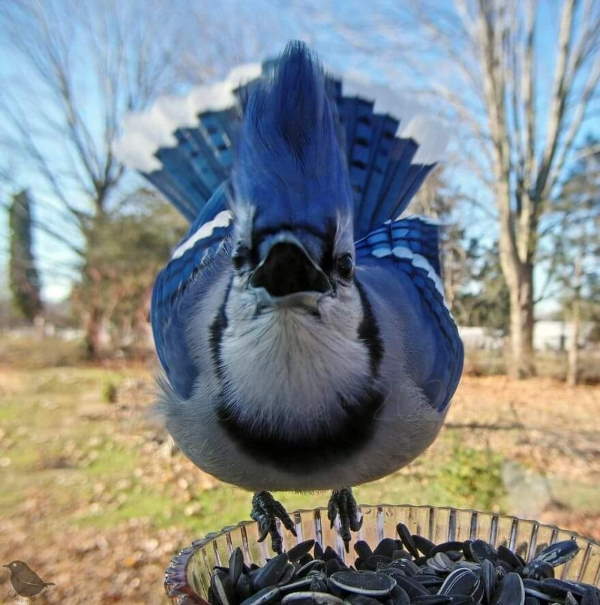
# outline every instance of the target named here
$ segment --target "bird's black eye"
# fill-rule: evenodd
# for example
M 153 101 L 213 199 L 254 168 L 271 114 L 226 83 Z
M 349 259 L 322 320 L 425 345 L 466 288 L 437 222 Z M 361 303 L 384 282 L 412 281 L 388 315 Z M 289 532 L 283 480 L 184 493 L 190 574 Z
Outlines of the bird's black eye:
M 346 280 L 350 280 L 353 276 L 354 266 L 352 256 L 350 253 L 344 253 L 337 258 L 336 263 L 336 268 L 339 275 L 342 279 Z
M 239 270 L 244 264 L 247 260 L 249 255 L 249 251 L 248 247 L 243 245 L 239 245 L 234 251 L 232 258 L 232 262 L 235 268 L 235 269 Z

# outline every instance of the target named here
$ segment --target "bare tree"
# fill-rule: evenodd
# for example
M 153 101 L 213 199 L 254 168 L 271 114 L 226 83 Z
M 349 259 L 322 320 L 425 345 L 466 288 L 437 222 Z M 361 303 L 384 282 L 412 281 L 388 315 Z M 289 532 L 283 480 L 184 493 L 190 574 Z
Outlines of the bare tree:
M 144 0 L 79 2 L 75 0 L 15 0 L 0 6 L 0 28 L 5 56 L 15 68 L 5 70 L 0 93 L 0 143 L 17 166 L 18 174 L 12 181 L 20 186 L 27 185 L 36 191 L 35 226 L 42 231 L 44 240 L 69 252 L 57 255 L 68 259 L 67 271 L 75 277 L 81 270 L 84 280 L 101 283 L 101 277 L 89 251 L 98 248 L 98 239 L 120 195 L 139 186 L 115 155 L 115 146 L 125 113 L 144 109 L 160 96 L 172 93 L 184 93 L 189 86 L 220 75 L 239 60 L 248 59 L 267 38 L 256 33 L 260 25 L 260 15 L 250 13 L 246 22 L 249 33 L 244 34 L 244 20 L 239 13 L 234 25 L 223 28 L 229 22 L 222 9 L 233 15 L 235 2 L 226 2 L 227 7 L 208 7 L 189 1 Z M 87 311 L 86 329 L 88 350 L 91 357 L 97 355 L 106 322 L 106 311 L 92 298 L 85 302 Z M 229 48 L 223 48 L 223 40 L 228 40 Z
M 501 267 L 510 291 L 511 374 L 520 377 L 533 373 L 534 274 L 540 239 L 560 225 L 560 219 L 547 213 L 552 200 L 560 197 L 562 183 L 573 160 L 575 143 L 588 124 L 600 77 L 600 0 L 565 0 L 549 3 L 537 3 L 533 0 L 456 0 L 452 3 L 422 0 L 410 8 L 408 4 L 387 5 L 359 29 L 342 19 L 339 28 L 363 53 L 380 56 L 388 80 L 402 82 L 405 90 L 410 86 L 405 72 L 410 72 L 415 93 L 428 92 L 437 110 L 443 110 L 451 120 L 454 130 L 463 132 L 460 155 L 481 197 L 488 193 L 495 202 Z
M 556 258 L 555 282 L 559 288 L 564 317 L 570 324 L 571 330 L 567 359 L 567 383 L 572 386 L 578 383 L 580 376 L 580 356 L 579 351 L 582 338 L 582 322 L 593 320 L 600 312 L 600 206 L 598 202 L 600 194 L 600 151 L 595 140 L 588 140 L 581 153 L 563 188 L 563 196 L 559 202 L 564 219 L 560 231 L 554 234 L 553 241 Z
M 11 155 L 19 158 L 20 179 L 34 185 L 41 206 L 38 212 L 37 225 L 57 244 L 67 247 L 87 280 L 94 280 L 96 273 L 87 253 L 105 217 L 111 210 L 111 199 L 122 183 L 126 168 L 115 158 L 114 145 L 124 113 L 144 107 L 159 95 L 173 89 L 176 83 L 173 56 L 178 30 L 168 3 L 119 2 L 111 0 L 89 3 L 62 0 L 58 1 L 17 0 L 2 5 L 0 16 L 6 45 L 5 58 L 9 57 L 19 69 L 9 73 L 2 85 L 0 107 L 3 117 L 2 142 Z M 102 310 L 90 299 L 86 325 L 87 345 L 90 356 L 96 356 L 103 318 Z

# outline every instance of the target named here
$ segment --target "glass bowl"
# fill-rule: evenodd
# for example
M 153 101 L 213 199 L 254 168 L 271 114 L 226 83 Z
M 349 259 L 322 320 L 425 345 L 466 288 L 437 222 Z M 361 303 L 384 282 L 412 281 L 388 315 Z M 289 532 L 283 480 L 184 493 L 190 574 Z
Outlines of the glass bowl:
M 331 545 L 343 560 L 353 562 L 356 557 L 352 545 L 356 540 L 366 540 L 372 547 L 385 537 L 396 537 L 396 524 L 403 522 L 412 532 L 423 536 L 436 543 L 452 540 L 482 539 L 495 546 L 503 543 L 529 561 L 542 547 L 555 542 L 575 538 L 580 549 L 576 557 L 567 563 L 555 569 L 557 578 L 574 580 L 600 586 L 600 544 L 569 531 L 532 521 L 504 515 L 442 507 L 380 504 L 359 506 L 364 519 L 361 530 L 353 535 L 349 556 L 345 551 L 344 545 L 335 528 L 331 529 L 325 508 L 297 511 L 291 514 L 297 533 L 296 538 L 279 525 L 285 551 L 301 541 L 313 538 L 323 546 Z M 230 553 L 238 546 L 242 549 L 246 564 L 255 563 L 261 565 L 274 554 L 270 551 L 270 538 L 258 544 L 257 524 L 250 520 L 221 530 L 193 543 L 174 557 L 165 575 L 165 587 L 168 595 L 177 605 L 205 604 L 212 570 L 215 565 L 227 565 Z

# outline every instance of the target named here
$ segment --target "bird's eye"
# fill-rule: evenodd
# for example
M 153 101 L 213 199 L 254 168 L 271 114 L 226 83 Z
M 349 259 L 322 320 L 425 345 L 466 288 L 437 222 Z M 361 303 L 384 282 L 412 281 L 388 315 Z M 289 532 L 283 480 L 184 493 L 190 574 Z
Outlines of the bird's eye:
M 235 269 L 239 270 L 244 264 L 248 258 L 249 254 L 249 250 L 247 246 L 239 245 L 235 250 L 232 256 L 232 262 L 235 268 Z
M 336 268 L 339 275 L 342 279 L 346 280 L 350 280 L 353 276 L 354 266 L 352 256 L 350 253 L 344 253 L 337 258 L 336 263 Z

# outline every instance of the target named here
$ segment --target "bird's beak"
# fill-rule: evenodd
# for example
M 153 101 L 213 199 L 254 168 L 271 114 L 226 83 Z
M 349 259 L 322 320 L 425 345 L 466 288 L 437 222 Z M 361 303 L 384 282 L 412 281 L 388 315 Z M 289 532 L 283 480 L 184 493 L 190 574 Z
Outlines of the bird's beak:
M 274 238 L 263 259 L 254 271 L 250 279 L 250 286 L 256 290 L 263 289 L 270 299 L 277 300 L 289 297 L 304 298 L 308 295 L 314 298 L 318 298 L 332 291 L 332 285 L 326 274 L 311 257 L 299 240 L 290 234 L 286 233 Z

